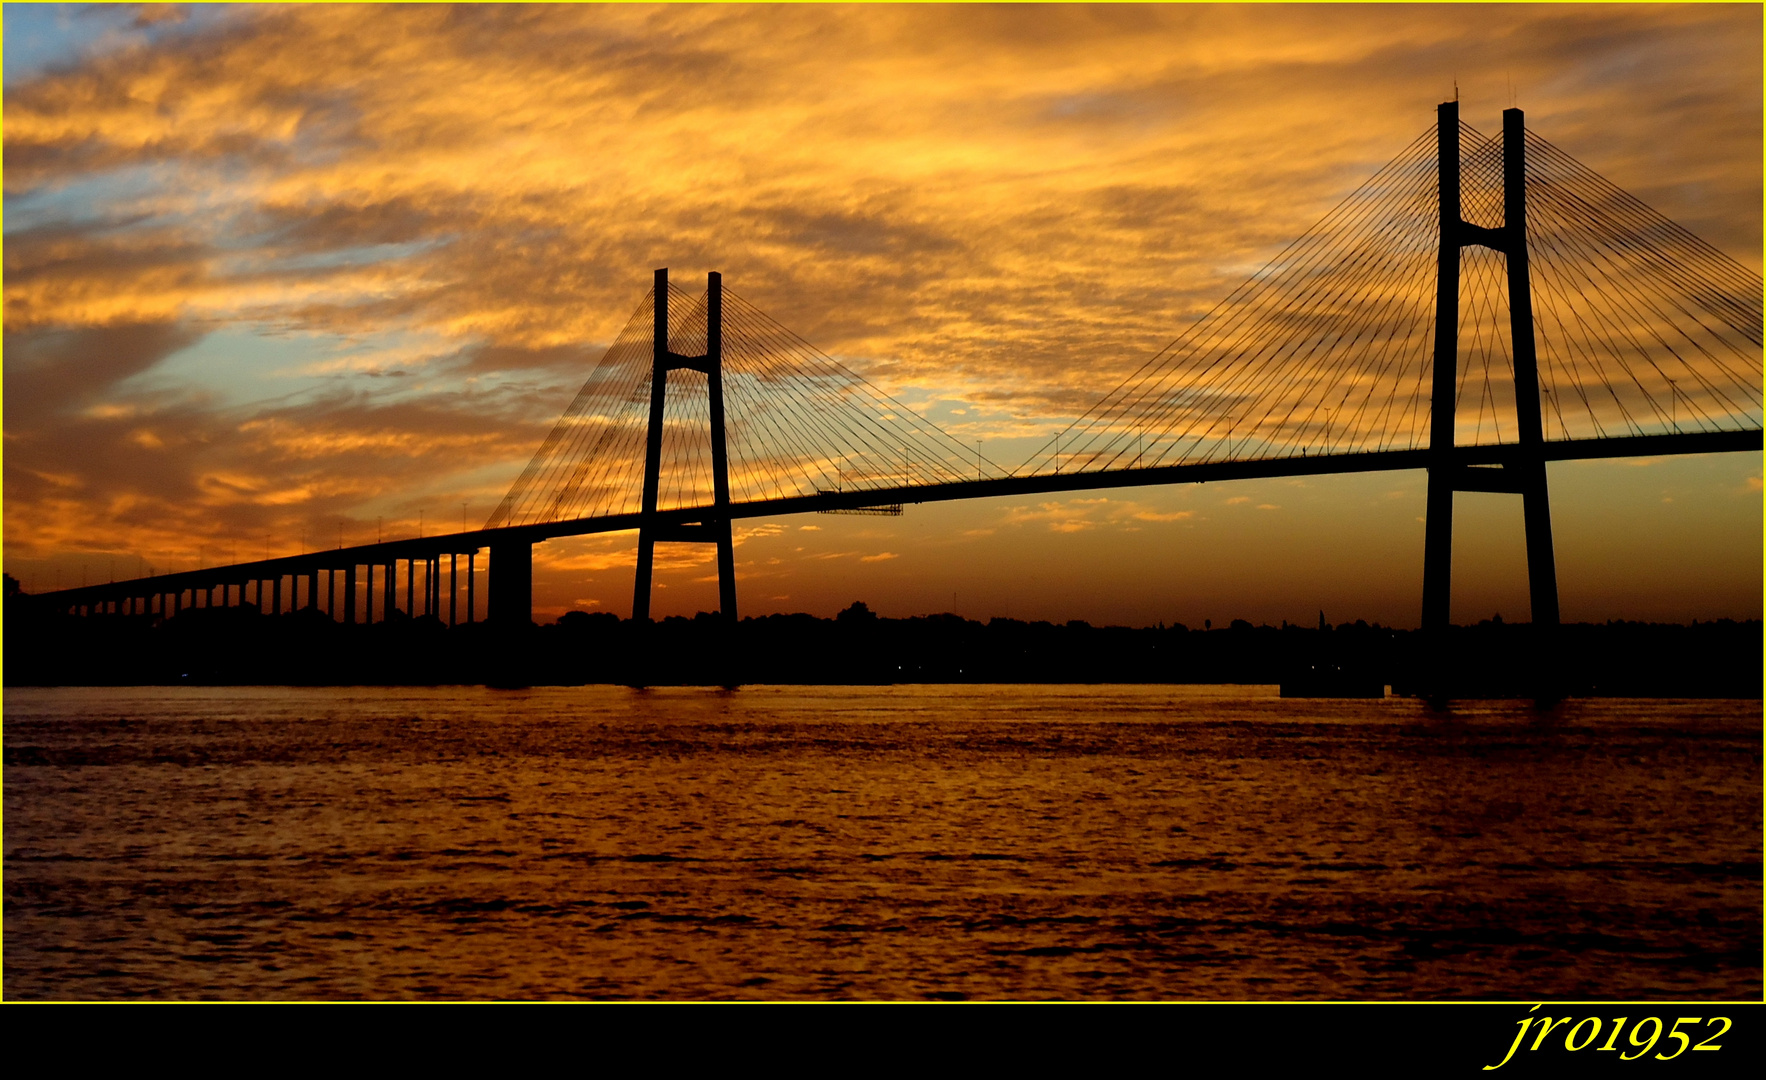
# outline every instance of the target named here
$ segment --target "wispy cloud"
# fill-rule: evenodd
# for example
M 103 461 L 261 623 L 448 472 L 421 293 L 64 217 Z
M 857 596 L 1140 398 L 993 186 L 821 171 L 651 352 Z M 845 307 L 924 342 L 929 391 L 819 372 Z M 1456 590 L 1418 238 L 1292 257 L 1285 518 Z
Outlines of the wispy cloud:
M 917 393 L 994 452 L 1033 441 L 1089 405 L 1424 128 L 1458 76 L 1468 117 L 1490 126 L 1514 85 L 1533 125 L 1740 260 L 1759 266 L 1761 73 L 1759 12 L 1746 7 L 786 6 L 297 5 L 134 9 L 91 15 L 89 40 L 34 63 L 27 22 L 8 17 L 5 149 L 6 545 L 9 559 L 46 560 L 71 551 L 130 550 L 193 563 L 205 544 L 360 542 L 367 533 L 488 514 L 662 265 L 693 275 L 719 268 L 734 291 L 893 392 Z M 1181 506 L 1069 500 L 970 514 L 968 536 L 1016 524 L 1069 532 L 1188 520 Z M 607 551 L 552 568 L 562 575 L 621 566 Z M 801 525 L 804 543 L 846 547 L 854 538 Z M 881 557 L 811 549 L 812 558 Z

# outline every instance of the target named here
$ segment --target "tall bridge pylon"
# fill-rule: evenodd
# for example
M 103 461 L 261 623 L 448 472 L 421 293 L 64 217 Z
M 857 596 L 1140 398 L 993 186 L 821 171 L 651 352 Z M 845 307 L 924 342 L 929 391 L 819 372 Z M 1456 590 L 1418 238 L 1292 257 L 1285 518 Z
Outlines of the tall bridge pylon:
M 721 273 L 709 273 L 705 292 L 695 297 L 672 284 L 667 269 L 657 269 L 649 292 L 486 524 L 485 532 L 507 538 L 493 553 L 493 566 L 512 566 L 508 620 L 525 604 L 533 537 L 572 520 L 638 531 L 632 613 L 639 620 L 649 618 L 658 543 L 702 543 L 715 545 L 721 618 L 734 622 L 737 611 L 733 516 L 750 516 L 751 507 L 809 501 L 805 509 L 839 509 L 890 503 L 889 493 L 1006 477 L 1005 471 L 725 288 Z M 493 590 L 492 619 L 502 613 Z
M 1087 477 L 1298 475 L 1379 467 L 1427 469 L 1422 625 L 1439 629 L 1449 621 L 1454 492 L 1477 491 L 1521 494 L 1533 623 L 1549 627 L 1560 621 L 1546 462 L 1588 457 L 1759 450 L 1762 430 L 1762 279 L 1527 129 L 1520 109 L 1506 110 L 1499 141 L 1461 121 L 1456 101 L 1439 106 L 1436 124 L 1046 444 L 1014 476 L 1077 485 Z
M 632 617 L 638 621 L 648 620 L 651 600 L 654 545 L 658 541 L 715 543 L 721 615 L 726 622 L 735 623 L 737 615 L 724 398 L 722 344 L 723 294 L 721 273 L 710 272 L 704 306 L 704 352 L 686 356 L 671 349 L 668 271 L 664 268 L 655 271 L 652 365 L 641 512 Z M 713 498 L 711 513 L 698 523 L 660 523 L 656 517 L 661 468 L 668 372 L 683 369 L 699 372 L 706 376 L 706 410 Z
M 1439 630 L 1449 624 L 1454 493 L 1458 491 L 1508 492 L 1522 495 L 1532 623 L 1537 627 L 1554 627 L 1560 619 L 1544 450 L 1528 256 L 1525 123 L 1521 109 L 1508 109 L 1503 114 L 1502 170 L 1503 224 L 1492 228 L 1473 224 L 1462 217 L 1460 126 L 1457 101 L 1438 105 L 1439 249 L 1431 402 L 1430 455 L 1426 511 L 1422 626 Z M 1518 453 L 1497 467 L 1460 465 L 1455 459 L 1461 249 L 1480 245 L 1505 256 Z

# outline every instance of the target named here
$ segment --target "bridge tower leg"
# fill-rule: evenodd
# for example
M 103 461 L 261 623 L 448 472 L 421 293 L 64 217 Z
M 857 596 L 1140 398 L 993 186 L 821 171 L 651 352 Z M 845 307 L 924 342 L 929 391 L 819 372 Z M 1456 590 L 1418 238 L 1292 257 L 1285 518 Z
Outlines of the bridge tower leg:
M 1459 277 L 1460 173 L 1458 101 L 1438 105 L 1439 252 L 1432 381 L 1428 482 L 1426 507 L 1422 627 L 1427 634 L 1437 634 L 1449 626 L 1453 513 L 1452 451 L 1454 445 Z
M 709 418 L 714 490 L 715 517 L 709 524 L 716 535 L 720 611 L 725 622 L 733 624 L 738 620 L 734 563 L 722 371 L 722 286 L 720 273 L 708 273 L 708 310 L 706 372 L 708 377 Z
M 652 388 L 648 422 L 642 508 L 632 618 L 640 623 L 650 618 L 654 546 L 658 540 L 712 542 L 717 546 L 720 613 L 726 623 L 735 623 L 737 614 L 722 373 L 722 284 L 719 272 L 708 274 L 706 354 L 702 356 L 683 356 L 668 349 L 668 287 L 667 268 L 655 271 Z M 698 524 L 659 525 L 655 519 L 658 498 L 667 373 L 680 367 L 701 371 L 707 376 L 713 482 L 713 511 Z
M 1542 417 L 1530 288 L 1526 202 L 1524 113 L 1516 107 L 1503 113 L 1506 254 L 1517 414 L 1521 455 L 1516 463 L 1522 496 L 1529 579 L 1531 621 L 1536 628 L 1553 628 L 1559 623 L 1559 606 L 1543 442 Z
M 662 430 L 668 366 L 668 295 L 667 268 L 655 270 L 653 296 L 653 343 L 651 396 L 648 420 L 638 548 L 635 572 L 632 617 L 634 622 L 642 623 L 649 620 L 655 537 L 653 521 L 658 499 Z

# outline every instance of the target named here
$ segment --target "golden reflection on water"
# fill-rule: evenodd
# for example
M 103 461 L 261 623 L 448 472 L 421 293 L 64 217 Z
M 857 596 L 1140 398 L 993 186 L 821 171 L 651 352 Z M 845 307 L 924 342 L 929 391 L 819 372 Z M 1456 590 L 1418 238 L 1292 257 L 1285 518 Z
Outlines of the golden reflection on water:
M 1542 712 L 1523 702 L 1470 703 L 1435 713 L 1418 701 L 1283 701 L 1271 687 L 901 686 L 853 687 L 434 689 L 163 688 L 7 690 L 5 700 L 5 992 L 8 997 L 1156 998 L 1161 999 L 1754 996 L 1760 995 L 1761 702 L 1585 700 Z

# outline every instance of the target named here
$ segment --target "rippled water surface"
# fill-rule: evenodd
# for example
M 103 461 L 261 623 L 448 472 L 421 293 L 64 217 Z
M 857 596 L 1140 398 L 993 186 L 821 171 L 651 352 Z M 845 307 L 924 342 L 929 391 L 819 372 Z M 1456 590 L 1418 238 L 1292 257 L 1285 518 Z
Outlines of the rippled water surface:
M 1282 701 L 1270 687 L 905 686 L 706 689 L 21 689 L 5 691 L 4 991 L 8 997 L 1158 998 L 1162 999 L 1759 996 L 1761 992 L 1761 703 L 1590 700 L 1539 713 L 1525 703 L 1470 703 L 1434 713 L 1417 701 Z

